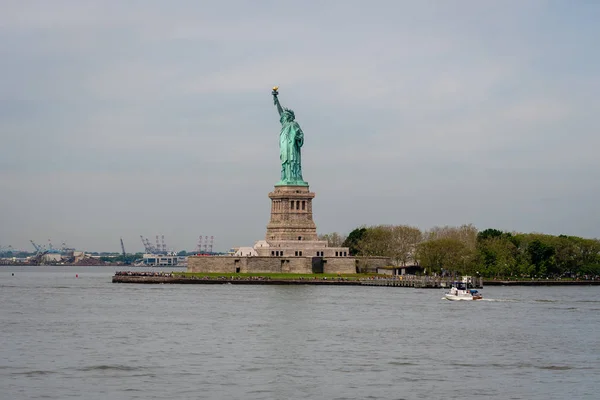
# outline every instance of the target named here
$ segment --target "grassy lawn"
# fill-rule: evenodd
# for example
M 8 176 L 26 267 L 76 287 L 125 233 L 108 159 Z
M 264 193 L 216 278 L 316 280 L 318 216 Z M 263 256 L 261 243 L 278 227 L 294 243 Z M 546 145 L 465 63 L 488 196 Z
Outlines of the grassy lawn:
M 379 275 L 373 274 L 307 274 L 285 273 L 226 273 L 222 272 L 216 273 L 200 273 L 178 272 L 172 272 L 173 276 L 190 277 L 208 277 L 212 278 L 225 277 L 229 278 L 234 277 L 244 278 L 249 277 L 267 277 L 273 280 L 288 280 L 309 279 L 338 278 L 344 278 L 348 280 L 353 280 L 362 279 Z

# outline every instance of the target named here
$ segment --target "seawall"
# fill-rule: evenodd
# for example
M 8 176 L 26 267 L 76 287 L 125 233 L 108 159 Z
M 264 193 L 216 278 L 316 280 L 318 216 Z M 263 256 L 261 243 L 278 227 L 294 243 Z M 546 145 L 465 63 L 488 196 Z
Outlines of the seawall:
M 155 284 L 229 284 L 252 285 L 306 285 L 381 286 L 424 288 L 449 288 L 449 282 L 429 277 L 405 276 L 396 278 L 352 279 L 334 277 L 286 279 L 272 279 L 268 277 L 242 277 L 230 276 L 212 277 L 182 276 L 150 272 L 148 275 L 120 273 L 115 274 L 112 278 L 112 283 Z M 480 288 L 487 286 L 583 286 L 600 285 L 600 280 L 582 280 L 578 281 L 562 280 L 507 281 L 497 280 L 487 280 L 473 283 L 473 287 Z
M 305 285 L 362 285 L 361 281 L 355 280 L 345 280 L 332 278 L 328 279 L 302 279 L 288 280 L 266 279 L 246 279 L 212 278 L 179 277 L 175 276 L 171 277 L 163 276 L 138 276 L 116 275 L 112 278 L 112 283 L 160 284 L 213 284 L 270 285 L 296 285 L 300 284 Z

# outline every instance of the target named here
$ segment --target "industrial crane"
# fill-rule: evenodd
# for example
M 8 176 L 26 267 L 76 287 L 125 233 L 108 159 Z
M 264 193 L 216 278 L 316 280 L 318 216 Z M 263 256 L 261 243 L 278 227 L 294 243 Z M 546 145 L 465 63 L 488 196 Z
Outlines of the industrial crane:
M 31 243 L 35 249 L 38 254 L 41 253 L 46 252 L 45 248 L 42 246 L 38 245 L 32 240 L 30 240 Z
M 53 245 L 50 239 L 48 239 L 48 248 L 47 252 L 50 253 L 59 254 L 62 252 L 58 249 L 53 247 Z
M 126 253 L 124 245 L 123 240 L 124 239 L 120 238 L 121 250 L 122 248 L 123 261 L 125 265 L 129 265 L 131 262 L 127 259 L 126 254 Z
M 48 251 L 44 246 L 38 245 L 32 240 L 30 240 L 30 241 L 35 249 L 36 250 L 36 254 L 30 259 L 30 263 L 34 265 L 38 265 L 41 264 L 42 258 L 44 255 L 48 253 Z
M 140 237 L 145 249 L 145 252 L 149 254 L 154 254 L 155 252 L 154 248 L 152 246 L 149 241 L 149 239 L 145 238 L 141 235 L 140 236 Z

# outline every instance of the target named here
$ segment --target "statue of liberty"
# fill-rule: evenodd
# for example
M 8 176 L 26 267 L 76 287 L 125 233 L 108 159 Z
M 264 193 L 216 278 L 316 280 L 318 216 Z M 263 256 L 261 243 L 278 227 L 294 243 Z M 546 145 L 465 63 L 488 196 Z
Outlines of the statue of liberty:
M 278 99 L 278 87 L 274 87 L 272 93 L 274 101 L 280 116 L 281 128 L 279 140 L 281 168 L 281 180 L 275 186 L 283 186 L 287 185 L 298 186 L 308 186 L 308 183 L 303 180 L 301 166 L 301 150 L 304 140 L 304 135 L 299 125 L 295 120 L 295 113 L 290 109 L 282 108 Z

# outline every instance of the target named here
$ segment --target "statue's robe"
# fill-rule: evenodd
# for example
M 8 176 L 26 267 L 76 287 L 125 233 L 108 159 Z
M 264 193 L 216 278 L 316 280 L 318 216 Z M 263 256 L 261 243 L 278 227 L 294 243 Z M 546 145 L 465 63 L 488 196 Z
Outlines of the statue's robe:
M 301 160 L 301 148 L 303 144 L 304 136 L 299 124 L 295 121 L 286 121 L 282 114 L 281 121 L 282 126 L 280 134 L 280 157 L 282 168 L 282 181 L 302 181 Z

